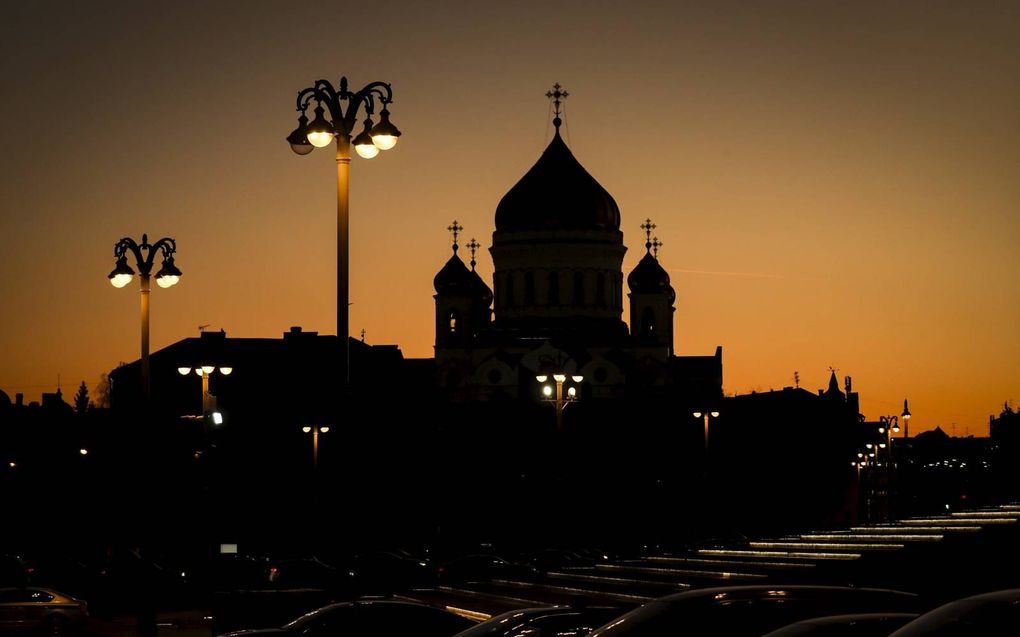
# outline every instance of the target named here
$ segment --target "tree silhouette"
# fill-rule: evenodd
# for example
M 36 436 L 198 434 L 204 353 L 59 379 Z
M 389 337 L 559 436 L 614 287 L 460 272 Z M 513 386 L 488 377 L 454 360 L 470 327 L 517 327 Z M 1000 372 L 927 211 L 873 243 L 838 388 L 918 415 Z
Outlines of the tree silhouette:
M 95 385 L 95 397 L 94 406 L 98 408 L 108 408 L 110 405 L 110 379 L 106 373 L 101 373 L 99 382 Z
M 79 414 L 84 414 L 89 408 L 90 402 L 88 389 L 84 380 L 83 379 L 74 398 L 74 409 Z

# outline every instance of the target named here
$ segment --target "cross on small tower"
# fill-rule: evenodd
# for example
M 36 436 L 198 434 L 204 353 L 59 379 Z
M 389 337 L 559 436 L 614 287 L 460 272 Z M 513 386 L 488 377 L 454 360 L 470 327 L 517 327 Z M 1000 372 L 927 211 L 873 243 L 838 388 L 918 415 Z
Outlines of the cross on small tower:
M 646 245 L 645 243 L 646 250 L 650 250 L 652 246 L 651 238 L 651 234 L 653 230 L 657 227 L 651 220 L 646 218 L 645 222 L 641 224 L 641 228 L 645 231 L 646 235 Z
M 453 251 L 456 253 L 459 247 L 457 242 L 459 234 L 463 230 L 463 226 L 459 224 L 457 220 L 454 220 L 450 226 L 446 229 L 451 232 L 453 236 Z
M 658 249 L 664 244 L 656 237 L 654 237 L 651 242 L 653 252 L 653 256 L 657 261 Z
M 569 94 L 567 91 L 563 90 L 561 84 L 555 83 L 552 91 L 549 91 L 545 94 L 547 98 L 553 99 L 554 111 L 554 118 L 553 123 L 558 132 L 558 130 L 562 122 L 560 117 L 561 111 L 560 107 L 562 102 Z
M 366 331 L 363 327 L 360 332 L 361 340 L 363 342 L 365 342 L 366 332 Z
M 475 257 L 476 251 L 481 245 L 473 238 L 465 245 L 471 250 L 471 259 L 470 264 L 472 271 L 474 271 L 476 263 Z

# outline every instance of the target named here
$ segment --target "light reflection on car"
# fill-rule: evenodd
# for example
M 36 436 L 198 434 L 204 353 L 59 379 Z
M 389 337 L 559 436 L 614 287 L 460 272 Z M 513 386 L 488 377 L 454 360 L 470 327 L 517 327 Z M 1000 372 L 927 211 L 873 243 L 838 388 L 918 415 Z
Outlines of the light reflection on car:
M 6 633 L 12 630 L 24 630 L 39 631 L 47 635 L 60 635 L 83 626 L 87 616 L 87 604 L 69 595 L 50 589 L 32 587 L 0 588 L 0 632 Z

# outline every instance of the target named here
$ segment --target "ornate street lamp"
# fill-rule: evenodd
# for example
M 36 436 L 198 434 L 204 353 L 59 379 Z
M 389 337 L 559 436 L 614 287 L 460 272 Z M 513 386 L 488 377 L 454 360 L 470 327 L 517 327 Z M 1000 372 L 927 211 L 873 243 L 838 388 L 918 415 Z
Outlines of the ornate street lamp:
M 174 255 L 176 251 L 175 239 L 165 237 L 150 245 L 147 239 L 147 235 L 143 233 L 141 244 L 136 243 L 133 239 L 126 237 L 117 242 L 115 246 L 116 266 L 107 277 L 115 288 L 122 288 L 130 282 L 136 272 L 127 263 L 128 252 L 134 256 L 141 284 L 141 370 L 142 390 L 147 402 L 150 396 L 149 329 L 149 308 L 150 274 L 157 254 L 162 254 L 162 266 L 156 274 L 156 282 L 160 287 L 168 288 L 178 283 L 182 273 L 174 264 Z
M 343 386 L 347 387 L 349 376 L 349 171 L 351 144 L 361 157 L 368 159 L 395 146 L 401 133 L 390 121 L 388 107 L 392 100 L 392 92 L 389 83 L 373 82 L 356 92 L 349 91 L 347 77 L 341 77 L 338 89 L 325 79 L 317 80 L 313 85 L 298 92 L 296 106 L 299 113 L 298 126 L 287 138 L 293 151 L 299 155 L 306 155 L 316 148 L 323 148 L 335 141 L 337 169 L 338 259 L 337 271 L 338 337 L 341 341 Z M 364 112 L 363 130 L 351 140 L 362 107 Z M 313 121 L 308 122 L 307 111 L 315 101 Z M 376 124 L 372 118 L 378 106 L 380 121 Z
M 569 386 L 564 395 L 564 385 L 568 378 L 578 386 L 583 380 L 583 375 L 567 375 L 564 371 L 551 374 L 554 384 L 544 384 L 542 388 L 543 401 L 553 405 L 556 413 L 556 427 L 558 432 L 563 431 L 563 412 L 568 405 L 579 400 L 576 386 Z M 535 377 L 539 383 L 546 383 L 551 375 L 541 374 Z

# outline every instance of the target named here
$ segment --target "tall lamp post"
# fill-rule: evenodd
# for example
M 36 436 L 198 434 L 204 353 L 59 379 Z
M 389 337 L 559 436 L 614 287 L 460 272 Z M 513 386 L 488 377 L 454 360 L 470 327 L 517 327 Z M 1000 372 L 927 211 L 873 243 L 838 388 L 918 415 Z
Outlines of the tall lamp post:
M 317 470 L 319 438 L 320 433 L 326 433 L 330 430 L 330 426 L 320 426 L 317 425 L 313 426 L 306 426 L 302 427 L 303 433 L 312 433 L 313 453 L 313 469 Z
M 213 420 L 216 425 L 222 424 L 222 417 L 215 411 L 214 398 L 209 389 L 210 375 L 216 371 L 217 367 L 208 365 L 200 366 L 194 368 L 194 373 L 202 378 L 202 412 L 204 417 L 213 416 Z M 233 368 L 228 366 L 222 366 L 217 369 L 224 376 L 232 374 Z M 184 377 L 191 373 L 192 368 L 183 366 L 178 368 L 178 372 Z
M 556 417 L 556 428 L 558 433 L 563 430 L 563 412 L 567 405 L 578 400 L 576 386 L 570 386 L 564 395 L 564 385 L 568 378 L 567 374 L 561 372 L 552 374 L 554 385 L 545 384 L 542 388 L 543 401 L 551 403 L 555 407 Z M 583 380 L 583 375 L 571 375 L 569 377 L 573 383 L 580 384 Z M 549 374 L 536 375 L 536 380 L 540 383 L 546 383 L 549 378 Z
M 317 80 L 313 85 L 297 92 L 296 109 L 300 114 L 297 128 L 286 138 L 297 155 L 306 155 L 316 148 L 323 148 L 334 142 L 336 146 L 337 178 L 338 252 L 337 257 L 338 315 L 337 334 L 342 343 L 342 375 L 344 389 L 349 383 L 349 169 L 351 157 L 351 144 L 361 157 L 368 159 L 376 156 L 380 150 L 388 150 L 395 146 L 401 133 L 389 120 L 388 105 L 393 101 L 390 84 L 374 81 L 355 93 L 349 90 L 347 77 L 341 77 L 338 89 L 325 79 Z M 363 107 L 365 112 L 364 129 L 352 139 L 352 133 L 357 123 L 358 113 Z M 308 123 L 307 112 L 314 100 L 314 119 Z M 381 107 L 378 124 L 372 120 L 377 104 Z
M 178 283 L 182 273 L 174 264 L 174 255 L 176 251 L 175 239 L 166 237 L 150 245 L 147 239 L 147 235 L 143 233 L 141 244 L 136 243 L 133 239 L 126 237 L 118 241 L 115 246 L 116 266 L 107 277 L 115 288 L 122 288 L 130 282 L 135 272 L 127 263 L 128 252 L 134 256 L 141 284 L 141 379 L 143 394 L 147 402 L 150 397 L 149 324 L 149 306 L 150 276 L 156 254 L 162 253 L 162 265 L 156 276 L 156 282 L 160 287 L 168 288 Z
M 911 414 L 908 407 L 908 400 L 904 398 L 904 406 L 903 411 L 901 415 L 904 425 L 904 439 L 909 439 L 909 422 L 911 418 Z

